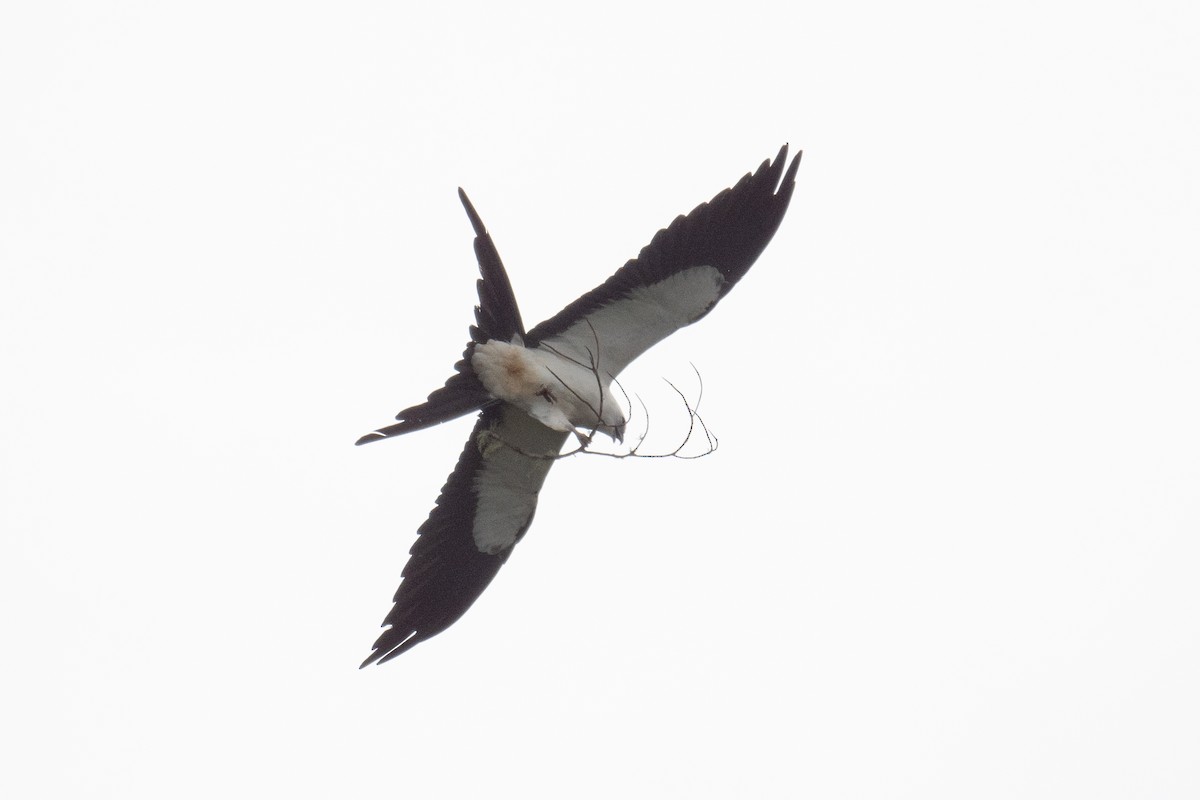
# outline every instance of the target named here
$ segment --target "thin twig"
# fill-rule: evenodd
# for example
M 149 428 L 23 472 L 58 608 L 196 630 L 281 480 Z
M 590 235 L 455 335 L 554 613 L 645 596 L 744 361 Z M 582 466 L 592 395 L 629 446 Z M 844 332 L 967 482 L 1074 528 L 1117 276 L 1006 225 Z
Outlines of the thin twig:
M 694 404 L 690 402 L 684 392 L 668 379 L 663 379 L 681 400 L 688 415 L 689 423 L 687 432 L 677 447 L 668 452 L 647 454 L 640 451 L 649 433 L 650 415 L 648 408 L 640 395 L 636 395 L 646 421 L 644 428 L 636 443 L 623 452 L 609 452 L 591 449 L 594 434 L 598 431 L 600 417 L 597 411 L 597 423 L 585 437 L 576 432 L 580 439 L 580 445 L 566 452 L 552 455 L 528 453 L 512 445 L 493 433 L 491 437 L 496 441 L 514 451 L 529 458 L 554 460 L 581 454 L 607 457 L 616 459 L 637 458 L 676 458 L 684 460 L 693 460 L 710 455 L 718 449 L 719 441 L 709 428 L 699 413 L 699 404 L 703 397 L 703 380 L 698 370 L 692 365 L 700 386 L 700 394 Z M 681 453 L 695 435 L 697 426 L 703 434 L 708 448 L 704 452 L 687 455 Z M 550 373 L 592 411 L 596 411 L 576 392 L 557 375 Z M 627 405 L 632 412 L 632 404 L 623 386 L 614 379 L 624 396 Z M 598 368 L 592 367 L 593 372 L 598 376 Z

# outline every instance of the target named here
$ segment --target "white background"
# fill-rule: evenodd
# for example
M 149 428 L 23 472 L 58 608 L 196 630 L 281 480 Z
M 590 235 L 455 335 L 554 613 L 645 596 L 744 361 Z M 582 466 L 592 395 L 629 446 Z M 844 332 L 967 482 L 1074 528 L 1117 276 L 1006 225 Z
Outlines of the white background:
M 151 3 L 7 3 L 0 19 L 0 409 L 1 795 L 14 798 L 411 797 L 1193 798 L 1200 795 L 1200 321 L 1198 16 L 1192 3 L 798 3 L 542 5 L 448 4 L 438 12 L 398 3 Z M 602 280 L 671 220 L 753 169 L 785 141 L 805 150 L 791 212 L 763 258 L 713 315 L 654 350 L 622 377 L 666 421 L 678 411 L 661 377 L 689 386 L 693 361 L 706 379 L 705 417 L 722 441 L 716 456 L 693 462 L 572 458 L 551 472 L 535 525 L 491 588 L 459 624 L 389 665 L 360 671 L 411 544 L 472 424 L 468 420 L 363 449 L 351 443 L 442 383 L 466 340 L 476 278 L 469 225 L 453 192 L 464 185 L 495 237 L 530 326 Z

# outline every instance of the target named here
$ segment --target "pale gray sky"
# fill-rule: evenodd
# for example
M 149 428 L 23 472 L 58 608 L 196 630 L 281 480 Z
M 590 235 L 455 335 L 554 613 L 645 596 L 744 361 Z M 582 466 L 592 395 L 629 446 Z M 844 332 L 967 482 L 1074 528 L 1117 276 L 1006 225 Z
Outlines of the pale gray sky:
M 407 797 L 1191 798 L 1200 794 L 1200 584 L 1200 260 L 1198 11 L 1186 3 L 889 3 L 588 6 L 465 4 L 418 10 L 393 3 L 10 3 L 0 15 L 0 432 L 3 796 L 24 798 Z M 673 403 L 662 376 L 688 386 L 694 362 L 706 379 L 705 417 L 722 442 L 715 456 L 694 462 L 569 459 L 551 472 L 534 526 L 493 585 L 460 623 L 392 663 L 360 672 L 413 540 L 471 427 L 468 420 L 363 449 L 351 443 L 442 383 L 465 343 L 476 279 L 470 228 L 454 192 L 463 185 L 494 235 L 530 326 L 603 280 L 669 222 L 771 157 L 785 140 L 805 152 L 790 213 L 766 254 L 713 315 L 647 354 L 622 380 L 660 410 Z

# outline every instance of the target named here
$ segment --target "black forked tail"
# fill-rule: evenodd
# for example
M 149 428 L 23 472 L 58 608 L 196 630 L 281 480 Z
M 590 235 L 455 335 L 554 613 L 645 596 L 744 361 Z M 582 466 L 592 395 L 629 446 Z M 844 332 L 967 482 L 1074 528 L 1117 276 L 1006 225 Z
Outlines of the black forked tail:
M 433 426 L 481 409 L 496 402 L 488 393 L 473 372 L 471 361 L 475 345 L 494 340 L 509 342 L 516 336 L 524 338 L 525 331 L 509 278 L 489 233 L 464 191 L 460 187 L 459 196 L 475 233 L 474 248 L 481 276 L 477 282 L 479 303 L 475 308 L 475 325 L 470 326 L 471 339 L 455 368 L 455 373 L 423 403 L 405 409 L 395 416 L 398 422 L 365 435 L 356 441 L 357 446 Z

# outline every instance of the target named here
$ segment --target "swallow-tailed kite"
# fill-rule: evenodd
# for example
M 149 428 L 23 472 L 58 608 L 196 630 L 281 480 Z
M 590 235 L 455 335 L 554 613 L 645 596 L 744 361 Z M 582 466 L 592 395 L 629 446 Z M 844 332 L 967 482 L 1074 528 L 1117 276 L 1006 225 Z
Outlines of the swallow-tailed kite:
M 479 410 L 478 420 L 428 519 L 420 526 L 383 632 L 363 665 L 386 662 L 451 626 L 467 610 L 489 584 L 530 525 L 544 479 L 571 433 L 584 439 L 597 431 L 620 442 L 627 421 L 611 390 L 613 379 L 632 361 L 661 339 L 705 316 L 747 272 L 779 228 L 793 192 L 800 153 L 788 165 L 786 144 L 775 158 L 656 234 L 651 243 L 607 280 L 528 332 L 524 327 L 506 271 L 484 224 L 461 188 L 458 193 L 475 232 L 474 246 L 482 277 L 477 282 L 479 300 L 466 349 L 451 378 L 424 402 L 398 413 L 398 422 L 361 437 L 358 445 L 421 429 Z

